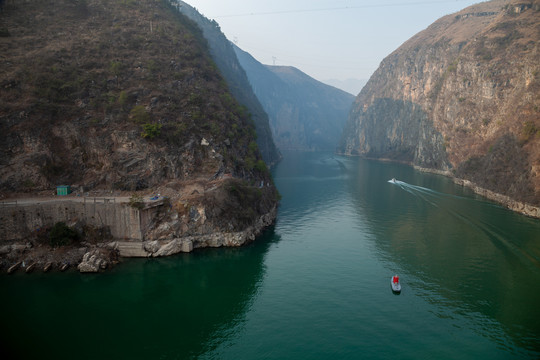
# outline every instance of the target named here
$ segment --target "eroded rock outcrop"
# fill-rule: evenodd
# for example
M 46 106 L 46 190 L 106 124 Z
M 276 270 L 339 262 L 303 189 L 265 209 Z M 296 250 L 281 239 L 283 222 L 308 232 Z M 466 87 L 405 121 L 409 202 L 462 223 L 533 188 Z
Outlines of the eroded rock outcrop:
M 444 17 L 413 37 L 385 59 L 356 99 L 340 143 L 339 151 L 346 154 L 401 161 L 466 180 L 478 187 L 506 196 L 514 201 L 536 205 L 540 204 L 540 79 L 540 1 L 495 0 L 478 4 Z
M 81 273 L 93 273 L 105 270 L 113 263 L 116 257 L 116 253 L 106 249 L 94 249 L 87 252 L 83 255 L 82 260 L 78 265 L 77 268 Z
M 125 257 L 157 257 L 168 256 L 183 252 L 188 253 L 198 248 L 215 247 L 238 247 L 255 240 L 260 234 L 274 222 L 277 214 L 277 206 L 273 206 L 264 214 L 253 219 L 250 224 L 234 232 L 234 225 L 230 222 L 227 227 L 230 231 L 224 231 L 219 227 L 209 225 L 205 226 L 201 222 L 193 221 L 192 217 L 184 216 L 179 219 L 178 214 L 173 211 L 169 212 L 169 216 L 165 216 L 155 225 L 156 229 L 149 229 L 145 236 L 145 241 L 115 241 L 108 244 L 107 248 L 118 251 L 119 255 Z M 167 231 L 159 230 L 166 227 Z

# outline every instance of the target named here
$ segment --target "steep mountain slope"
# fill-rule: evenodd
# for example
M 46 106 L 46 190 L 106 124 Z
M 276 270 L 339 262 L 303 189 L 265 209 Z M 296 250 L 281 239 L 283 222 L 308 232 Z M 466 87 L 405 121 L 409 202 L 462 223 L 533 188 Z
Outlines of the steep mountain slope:
M 211 55 L 226 80 L 231 92 L 240 103 L 247 107 L 255 124 L 257 132 L 257 143 L 264 160 L 270 165 L 275 164 L 281 157 L 272 138 L 268 117 L 252 90 L 247 77 L 244 71 L 240 65 L 231 44 L 220 30 L 219 26 L 215 21 L 211 21 L 203 16 L 196 10 L 185 2 L 172 0 L 177 4 L 178 9 L 185 15 L 198 24 L 209 44 Z
M 262 65 L 250 55 L 235 46 L 235 50 L 241 65 L 245 70 L 255 93 L 268 114 L 273 135 L 278 148 L 285 150 L 289 149 L 298 150 L 335 150 L 354 97 L 350 94 L 319 82 L 293 67 L 268 66 Z
M 173 226 L 155 236 L 172 238 L 191 234 L 241 230 L 255 223 L 260 216 L 275 212 L 277 194 L 257 146 L 255 128 L 247 110 L 235 100 L 210 57 L 205 40 L 197 26 L 164 1 L 146 0 L 107 1 L 103 0 L 44 0 L 40 1 L 6 3 L 0 17 L 0 27 L 4 36 L 0 38 L 0 130 L 4 136 L 0 144 L 0 189 L 2 197 L 24 192 L 33 196 L 43 191 L 48 195 L 60 184 L 78 185 L 85 191 L 120 195 L 138 191 L 142 194 L 157 192 L 170 196 Z M 185 215 L 180 222 L 174 218 L 192 210 L 205 215 L 203 223 L 191 221 Z
M 397 160 L 434 170 L 439 170 L 470 181 L 481 187 L 525 203 L 540 205 L 540 1 L 493 0 L 469 7 L 455 14 L 443 17 L 408 41 L 386 58 L 357 97 L 341 141 L 339 151 L 346 154 Z

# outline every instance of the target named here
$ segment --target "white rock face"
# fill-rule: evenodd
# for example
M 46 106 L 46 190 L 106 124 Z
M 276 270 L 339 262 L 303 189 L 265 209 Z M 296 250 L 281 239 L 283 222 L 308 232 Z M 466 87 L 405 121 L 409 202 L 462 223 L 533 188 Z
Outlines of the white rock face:
M 150 253 L 154 253 L 158 251 L 160 248 L 160 242 L 157 240 L 153 241 L 143 242 L 143 249 L 148 252 Z
M 187 239 L 175 239 L 166 243 L 157 250 L 158 251 L 153 252 L 151 256 L 154 257 L 168 256 L 176 254 L 182 252 L 189 252 L 193 250 L 193 244 L 191 240 Z
M 98 272 L 107 268 L 108 264 L 107 256 L 99 250 L 93 250 L 86 253 L 83 257 L 82 262 L 78 266 L 78 270 L 82 273 L 93 273 Z

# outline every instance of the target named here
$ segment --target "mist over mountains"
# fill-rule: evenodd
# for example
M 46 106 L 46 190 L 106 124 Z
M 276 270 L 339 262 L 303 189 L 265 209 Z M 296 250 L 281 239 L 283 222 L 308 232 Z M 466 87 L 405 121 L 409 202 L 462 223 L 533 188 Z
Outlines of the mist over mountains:
M 312 78 L 295 68 L 263 65 L 227 39 L 216 22 L 205 17 L 190 5 L 182 1 L 177 1 L 180 11 L 196 23 L 201 28 L 210 48 L 213 59 L 225 78 L 231 91 L 239 101 L 248 107 L 257 127 L 257 142 L 265 160 L 271 164 L 280 156 L 273 147 L 274 142 L 279 150 L 335 150 L 354 98 L 351 94 L 320 82 Z
M 263 65 L 246 52 L 234 45 L 235 51 L 240 63 L 246 72 L 252 87 L 269 117 L 274 140 L 280 150 L 302 150 L 306 151 L 327 150 L 335 150 L 348 115 L 354 96 L 344 91 L 317 81 L 294 67 Z

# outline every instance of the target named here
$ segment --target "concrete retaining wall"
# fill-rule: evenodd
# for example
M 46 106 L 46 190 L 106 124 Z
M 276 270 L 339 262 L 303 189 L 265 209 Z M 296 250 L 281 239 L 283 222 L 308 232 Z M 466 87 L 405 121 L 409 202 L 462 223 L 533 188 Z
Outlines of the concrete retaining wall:
M 0 244 L 23 240 L 41 228 L 50 226 L 62 221 L 67 223 L 79 221 L 85 224 L 101 227 L 105 226 L 109 228 L 112 235 L 118 239 L 134 241 L 143 241 L 143 234 L 141 230 L 141 213 L 152 212 L 156 210 L 151 209 L 139 211 L 125 203 L 115 203 L 113 199 L 81 199 L 77 201 L 63 200 L 47 201 L 29 204 L 23 203 L 12 203 L 0 204 Z M 147 222 L 149 213 L 142 216 Z

